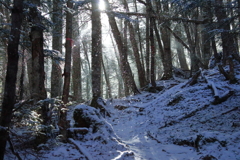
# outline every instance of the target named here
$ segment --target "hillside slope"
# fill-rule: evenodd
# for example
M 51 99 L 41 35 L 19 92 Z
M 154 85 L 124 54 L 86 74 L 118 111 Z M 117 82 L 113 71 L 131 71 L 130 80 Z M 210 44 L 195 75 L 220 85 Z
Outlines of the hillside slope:
M 129 147 L 135 153 L 135 159 L 157 160 L 160 159 L 167 160 L 202 159 L 235 160 L 240 159 L 240 103 L 239 93 L 240 89 L 239 84 L 230 84 L 225 79 L 223 75 L 219 74 L 218 70 L 215 69 L 202 72 L 202 77 L 199 77 L 197 84 L 190 86 L 185 86 L 186 82 L 182 83 L 176 80 L 162 81 L 158 82 L 158 86 L 164 86 L 164 90 L 158 93 L 151 93 L 145 92 L 140 95 L 125 98 L 108 102 L 108 108 L 110 108 L 112 115 L 108 120 L 112 125 L 116 133 Z M 213 105 L 214 99 L 213 91 L 206 82 L 205 77 L 215 85 L 220 97 L 231 91 L 232 95 L 225 101 L 219 104 Z

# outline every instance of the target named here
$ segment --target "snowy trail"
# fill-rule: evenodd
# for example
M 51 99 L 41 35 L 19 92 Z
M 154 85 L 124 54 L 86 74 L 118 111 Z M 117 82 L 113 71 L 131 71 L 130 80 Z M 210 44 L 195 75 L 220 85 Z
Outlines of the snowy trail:
M 182 148 L 183 147 L 178 147 L 175 145 L 158 143 L 157 141 L 152 139 L 148 136 L 147 135 L 147 131 L 142 129 L 144 127 L 139 127 L 144 124 L 144 121 L 140 121 L 145 119 L 140 117 L 139 118 L 135 117 L 134 118 L 134 114 L 130 114 L 118 113 L 118 120 L 113 122 L 113 127 L 115 132 L 124 143 L 128 146 L 130 150 L 134 152 L 134 154 L 135 160 L 170 160 L 185 159 L 186 155 L 192 151 L 188 148 L 187 150 Z
M 115 102 L 112 106 L 111 113 L 112 111 L 112 116 L 109 120 L 116 134 L 122 141 L 124 143 L 128 146 L 130 150 L 134 152 L 134 159 L 137 160 L 180 160 L 178 159 L 185 160 L 187 156 L 188 160 L 195 155 L 191 147 L 185 147 L 185 148 L 171 144 L 162 143 L 160 138 L 160 143 L 153 139 L 148 134 L 148 132 L 151 127 L 146 125 L 150 118 L 145 114 L 141 114 L 136 106 L 145 108 L 150 100 L 148 100 L 141 98 L 141 100 L 137 102 L 123 103 L 125 102 Z M 114 105 L 118 105 L 129 106 L 129 109 L 120 110 L 112 108 Z M 155 99 L 156 94 L 152 94 L 147 97 L 153 97 L 149 99 Z M 164 142 L 165 135 L 161 135 L 162 139 Z
M 160 150 L 160 145 L 155 141 L 146 136 L 146 132 L 145 134 L 144 131 L 140 131 L 138 127 L 139 123 L 140 122 L 135 122 L 137 121 L 133 119 L 129 120 L 129 115 L 127 116 L 121 117 L 118 122 L 113 125 L 114 130 L 121 140 L 134 152 L 135 158 L 137 160 L 153 160 L 157 157 L 161 156 Z

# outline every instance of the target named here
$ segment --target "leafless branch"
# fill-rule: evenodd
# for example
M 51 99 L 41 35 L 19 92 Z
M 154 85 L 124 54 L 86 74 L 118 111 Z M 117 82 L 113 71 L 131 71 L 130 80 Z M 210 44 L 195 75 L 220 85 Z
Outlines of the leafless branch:
M 13 8 L 11 7 L 5 3 L 1 1 L 0 0 L 0 4 L 1 4 L 6 8 L 10 10 Z

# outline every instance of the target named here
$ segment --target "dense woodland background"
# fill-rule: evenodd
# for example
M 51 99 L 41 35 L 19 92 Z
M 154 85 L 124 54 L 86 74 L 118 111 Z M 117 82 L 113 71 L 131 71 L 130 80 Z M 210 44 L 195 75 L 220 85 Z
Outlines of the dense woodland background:
M 102 97 L 106 99 L 123 97 L 133 94 L 140 94 L 143 89 L 155 92 L 159 89 L 156 84 L 156 80 L 167 80 L 179 77 L 188 79 L 203 69 L 213 68 L 217 65 L 221 73 L 232 83 L 236 83 L 234 68 L 235 62 L 239 61 L 240 0 L 105 0 L 87 0 L 83 1 L 63 0 L 0 0 L 0 7 L 0 87 L 1 103 L 0 154 L 3 158 L 4 150 L 8 136 L 7 128 L 10 124 L 15 104 L 32 100 L 30 104 L 35 105 L 38 101 L 48 98 L 56 98 L 63 101 L 63 105 L 73 101 L 78 102 L 90 101 L 91 106 L 102 109 L 98 99 Z M 46 109 L 45 105 L 41 106 L 43 120 Z M 224 71 L 224 66 L 229 66 L 229 72 Z M 48 122 L 45 117 L 43 124 Z

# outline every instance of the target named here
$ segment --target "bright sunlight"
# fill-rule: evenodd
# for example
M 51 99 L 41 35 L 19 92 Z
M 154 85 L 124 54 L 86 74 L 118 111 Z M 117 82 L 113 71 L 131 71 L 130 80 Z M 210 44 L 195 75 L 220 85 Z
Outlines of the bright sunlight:
M 101 11 L 105 10 L 105 4 L 103 0 L 99 0 L 99 8 Z

